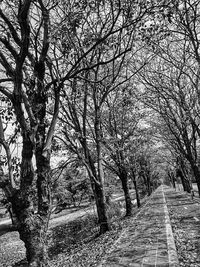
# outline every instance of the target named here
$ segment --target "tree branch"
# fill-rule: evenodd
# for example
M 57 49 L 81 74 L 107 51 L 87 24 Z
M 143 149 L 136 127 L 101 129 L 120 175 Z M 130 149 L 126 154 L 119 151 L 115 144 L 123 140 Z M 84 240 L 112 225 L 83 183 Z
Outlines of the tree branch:
M 4 54 L 0 51 L 0 62 L 5 69 L 6 71 L 7 76 L 14 77 L 15 73 L 15 71 L 9 63 L 6 58 Z
M 13 47 L 9 41 L 4 38 L 0 37 L 0 42 L 2 42 L 10 53 L 11 53 L 13 57 L 17 60 L 18 58 L 18 54 L 14 47 Z
M 11 94 L 8 90 L 7 91 L 5 87 L 0 86 L 0 92 L 6 96 L 12 101 L 13 99 L 13 97 L 12 92 Z
M 49 128 L 49 129 L 46 140 L 43 151 L 43 155 L 46 156 L 47 153 L 50 149 L 52 140 L 54 133 L 55 128 L 59 113 L 59 108 L 60 104 L 59 106 L 60 100 L 59 102 L 60 96 L 60 90 L 58 89 L 56 90 L 55 88 L 55 97 L 54 112 L 50 127 Z
M 3 125 L 2 120 L 0 115 L 0 143 L 4 148 L 6 152 L 7 159 L 8 165 L 9 177 L 11 185 L 13 189 L 17 189 L 17 188 L 16 184 L 14 180 L 13 173 L 12 161 L 10 149 L 8 144 L 5 139 L 3 128 Z
M 1 8 L 0 11 L 0 16 L 4 21 L 8 27 L 12 36 L 16 43 L 16 44 L 20 45 L 21 43 L 21 41 L 19 37 L 17 32 L 13 26 L 11 22 L 8 18 L 3 12 Z

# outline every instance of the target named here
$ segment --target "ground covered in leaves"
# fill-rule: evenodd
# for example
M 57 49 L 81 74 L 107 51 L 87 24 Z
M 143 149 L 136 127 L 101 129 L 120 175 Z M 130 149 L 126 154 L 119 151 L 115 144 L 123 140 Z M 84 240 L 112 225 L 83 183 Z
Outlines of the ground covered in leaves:
M 195 199 L 193 200 L 187 195 L 184 193 L 174 191 L 174 194 L 167 197 L 167 201 L 174 237 L 178 255 L 180 266 L 189 267 L 200 267 L 200 204 Z
M 113 203 L 109 208 L 109 215 L 111 230 L 103 235 L 98 236 L 98 229 L 99 229 L 96 216 L 94 214 L 88 213 L 83 216 L 70 221 L 66 223 L 62 222 L 59 226 L 56 222 L 55 227 L 51 227 L 48 234 L 50 267 L 59 266 L 81 267 L 82 266 L 97 266 L 105 254 L 111 247 L 113 243 L 117 240 L 121 233 L 130 223 L 131 218 L 124 218 L 124 208 L 118 203 Z M 20 241 L 18 233 L 15 231 L 7 231 L 10 229 L 0 229 L 0 249 L 1 253 L 0 258 L 0 267 L 23 267 L 27 266 L 25 259 L 25 249 L 22 241 Z M 139 210 L 135 207 L 135 213 Z
M 74 217 L 74 220 L 70 220 L 66 222 L 63 219 L 64 214 L 62 214 L 62 219 L 59 225 L 57 220 L 49 230 L 48 245 L 49 251 L 50 267 L 58 266 L 61 267 L 67 266 L 74 267 L 94 267 L 98 265 L 124 230 L 130 225 L 132 218 L 124 218 L 124 208 L 118 203 L 113 203 L 109 208 L 109 218 L 111 222 L 111 230 L 103 235 L 98 236 L 98 225 L 96 216 L 88 211 L 81 217 Z M 195 199 L 193 200 L 183 192 L 174 192 L 166 197 L 169 212 L 180 264 L 185 267 L 200 267 L 200 204 Z M 0 228 L 0 267 L 23 267 L 28 266 L 24 260 L 25 256 L 24 245 L 20 240 L 17 232 L 4 229 Z M 135 207 L 134 212 L 137 213 L 138 209 Z
M 87 226 L 81 230 L 76 232 L 74 238 L 69 241 L 66 234 L 62 243 L 61 238 L 57 247 L 55 242 L 52 241 L 53 247 L 50 246 L 49 254 L 50 258 L 50 266 L 75 266 L 73 267 L 82 266 L 97 266 L 105 254 L 107 252 L 108 252 L 112 245 L 117 239 L 120 235 L 123 229 L 125 229 L 130 223 L 128 218 L 125 219 L 121 218 L 111 224 L 111 230 L 103 235 L 97 237 L 98 232 L 98 228 L 94 225 L 93 229 Z M 59 227 L 58 232 L 59 230 L 61 236 L 70 230 L 68 229 L 64 227 Z M 91 217 L 90 222 L 94 223 Z

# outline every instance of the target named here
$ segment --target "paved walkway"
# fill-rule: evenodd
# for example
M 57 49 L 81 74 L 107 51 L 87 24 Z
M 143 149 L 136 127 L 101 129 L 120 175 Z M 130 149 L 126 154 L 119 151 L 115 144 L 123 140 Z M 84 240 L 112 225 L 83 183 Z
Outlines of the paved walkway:
M 180 264 L 181 266 L 188 267 L 200 267 L 200 199 L 196 197 L 192 200 L 191 195 L 182 191 L 176 191 L 172 189 L 166 189 L 165 194 L 169 211 L 170 211 L 170 218 L 173 225 L 173 233 L 177 248 Z
M 102 262 L 98 267 L 117 267 L 121 266 L 142 267 L 178 267 L 179 265 L 170 222 L 164 193 L 167 188 L 166 186 L 160 186 L 152 195 L 150 199 L 140 211 L 133 219 L 131 226 L 127 230 L 123 232 L 121 236 L 113 246 L 110 251 Z

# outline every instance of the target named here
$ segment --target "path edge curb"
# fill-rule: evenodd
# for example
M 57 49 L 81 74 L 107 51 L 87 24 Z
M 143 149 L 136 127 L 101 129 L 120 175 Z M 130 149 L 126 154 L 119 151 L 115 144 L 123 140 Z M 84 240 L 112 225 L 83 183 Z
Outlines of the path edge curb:
M 171 223 L 167 206 L 167 204 L 163 187 L 163 185 L 162 184 L 162 189 L 164 205 L 165 221 L 166 231 L 167 241 L 168 251 L 169 267 L 178 267 L 180 266 L 178 258 L 177 250 L 176 247 L 173 233 Z

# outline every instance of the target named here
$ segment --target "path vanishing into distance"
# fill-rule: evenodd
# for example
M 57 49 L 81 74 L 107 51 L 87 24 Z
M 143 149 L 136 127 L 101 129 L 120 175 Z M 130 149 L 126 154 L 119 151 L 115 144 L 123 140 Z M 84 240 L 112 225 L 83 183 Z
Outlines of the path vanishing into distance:
M 178 258 L 174 240 L 167 207 L 165 195 L 165 191 L 169 188 L 161 185 L 153 194 L 133 220 L 131 225 L 122 233 L 120 237 L 111 249 L 110 253 L 106 257 L 99 266 L 100 267 L 106 266 L 110 267 L 127 266 L 137 267 L 142 266 L 146 267 L 155 266 L 165 267 L 168 266 L 179 266 Z

